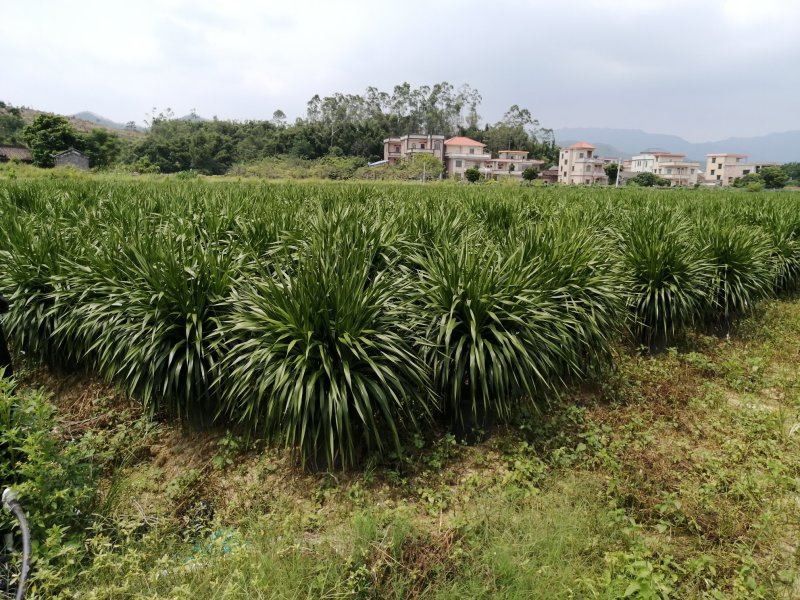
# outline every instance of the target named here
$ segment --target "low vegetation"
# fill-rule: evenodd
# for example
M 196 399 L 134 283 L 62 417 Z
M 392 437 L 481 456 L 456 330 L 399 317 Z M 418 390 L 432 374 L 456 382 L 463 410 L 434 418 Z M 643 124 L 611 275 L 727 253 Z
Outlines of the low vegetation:
M 449 423 L 464 434 L 523 410 L 538 411 L 560 389 L 608 368 L 611 346 L 620 339 L 658 351 L 677 342 L 692 327 L 711 328 L 723 334 L 760 299 L 796 291 L 800 258 L 800 224 L 797 198 L 789 194 L 740 199 L 693 191 L 668 194 L 610 189 L 600 192 L 447 186 L 247 184 L 209 185 L 201 182 L 133 183 L 38 180 L 5 185 L 1 191 L 0 253 L 7 267 L 0 277 L 0 289 L 15 305 L 5 324 L 18 349 L 50 364 L 91 369 L 140 400 L 147 411 L 192 423 L 234 425 L 298 449 L 303 461 L 313 457 L 329 467 L 353 465 L 375 453 L 400 452 L 400 437 L 428 429 L 435 422 Z
M 23 364 L 16 391 L 1 389 L 0 477 L 19 486 L 32 513 L 38 546 L 34 592 L 41 597 L 295 597 L 790 598 L 798 591 L 797 516 L 800 306 L 795 297 L 800 276 L 800 209 L 792 193 L 730 194 L 694 190 L 584 189 L 455 185 L 274 183 L 44 178 L 12 181 L 0 188 L 0 290 L 14 305 L 4 325 Z M 36 390 L 42 383 L 55 394 L 51 401 Z

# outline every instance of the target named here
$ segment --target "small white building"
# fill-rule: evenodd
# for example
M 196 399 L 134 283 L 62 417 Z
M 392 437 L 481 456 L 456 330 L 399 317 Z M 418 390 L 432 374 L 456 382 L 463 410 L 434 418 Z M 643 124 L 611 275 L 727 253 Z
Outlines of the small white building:
M 633 173 L 649 172 L 668 180 L 673 187 L 690 187 L 697 184 L 700 163 L 685 161 L 686 155 L 673 153 L 657 150 L 646 150 L 638 155 L 632 157 L 629 170 Z
M 587 142 L 579 142 L 561 150 L 559 155 L 558 176 L 558 182 L 565 184 L 586 185 L 607 184 L 608 179 L 604 169 L 606 161 L 596 155 L 596 148 Z

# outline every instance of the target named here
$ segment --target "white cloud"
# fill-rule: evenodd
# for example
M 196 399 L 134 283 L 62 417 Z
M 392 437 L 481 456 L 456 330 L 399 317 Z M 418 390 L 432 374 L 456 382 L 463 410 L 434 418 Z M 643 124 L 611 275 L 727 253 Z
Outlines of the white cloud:
M 567 4 L 550 1 L 408 0 L 402 4 L 359 0 L 296 0 L 289 2 L 182 0 L 85 0 L 81 3 L 32 0 L 5 4 L 0 22 L 0 99 L 62 112 L 90 109 L 120 121 L 138 119 L 153 106 L 229 118 L 267 118 L 279 107 L 291 117 L 303 116 L 306 102 L 313 94 L 358 93 L 371 84 L 387 89 L 406 80 L 416 85 L 446 80 L 456 85 L 467 82 L 481 91 L 485 100 L 480 112 L 491 122 L 514 102 L 532 109 L 546 127 L 580 123 L 645 128 L 703 139 L 800 128 L 800 116 L 784 100 L 800 97 L 800 42 L 796 35 L 800 2 L 773 0 L 717 0 L 709 3 L 686 0 L 584 0 Z M 768 109 L 769 98 L 782 99 Z

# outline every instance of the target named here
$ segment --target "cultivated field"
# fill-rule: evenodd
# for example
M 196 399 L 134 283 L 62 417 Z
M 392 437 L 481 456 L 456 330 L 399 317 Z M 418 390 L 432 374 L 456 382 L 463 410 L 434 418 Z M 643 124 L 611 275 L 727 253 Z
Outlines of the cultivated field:
M 74 561 L 95 561 L 82 586 L 113 581 L 116 560 L 132 573 L 117 595 L 100 585 L 97 597 L 129 597 L 138 586 L 142 597 L 222 597 L 200 593 L 222 584 L 232 597 L 566 597 L 711 598 L 790 597 L 797 584 L 797 551 L 779 518 L 798 514 L 797 378 L 800 307 L 792 298 L 800 284 L 800 197 L 794 194 L 687 190 L 585 189 L 452 185 L 72 181 L 44 180 L 10 182 L 0 187 L 0 290 L 14 305 L 4 324 L 16 350 L 26 356 L 22 387 L 80 372 L 111 383 L 72 424 L 105 415 L 102 467 L 85 483 L 95 511 L 113 521 L 140 495 L 142 515 L 158 514 L 141 532 L 81 534 L 83 544 L 124 544 L 81 551 Z M 213 529 L 201 567 L 160 580 L 154 559 L 208 534 Z M 26 407 L 34 429 L 77 403 L 48 414 L 42 397 L 4 394 L 5 402 Z M 156 474 L 146 456 L 163 438 L 192 448 L 183 459 L 163 459 Z M 126 392 L 125 409 L 99 405 L 116 389 Z M 203 503 L 215 505 L 217 517 L 186 516 Z M 142 499 L 172 493 L 177 508 Z M 83 424 L 68 439 L 86 444 Z M 135 437 L 129 454 L 116 436 Z M 287 542 L 262 541 L 278 530 Z M 38 364 L 57 370 L 45 377 Z M 286 577 L 298 587 L 279 587 Z

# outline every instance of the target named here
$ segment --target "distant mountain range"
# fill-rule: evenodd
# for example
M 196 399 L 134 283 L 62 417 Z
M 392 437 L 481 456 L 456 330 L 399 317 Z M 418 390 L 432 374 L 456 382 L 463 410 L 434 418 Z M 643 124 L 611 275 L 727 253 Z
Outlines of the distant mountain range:
M 129 130 L 126 124 L 116 122 L 90 111 L 83 111 L 70 116 L 74 118 L 89 122 L 108 129 Z M 133 128 L 137 131 L 144 131 L 143 128 L 137 126 Z
M 83 111 L 70 116 L 73 118 L 96 124 L 97 125 L 109 129 L 123 130 L 130 131 L 127 124 L 119 123 L 90 111 Z M 195 114 L 189 114 L 176 118 L 176 120 L 185 121 L 205 121 L 208 120 Z M 133 130 L 143 132 L 147 131 L 147 128 L 136 125 Z
M 698 143 L 689 142 L 678 136 L 663 134 L 654 134 L 632 129 L 590 128 L 562 128 L 554 131 L 557 144 L 564 146 L 581 140 L 594 144 L 601 155 L 625 158 L 638 154 L 643 150 L 656 148 L 671 152 L 686 154 L 688 159 L 699 161 L 704 167 L 707 154 L 725 152 L 747 154 L 750 160 L 783 163 L 800 161 L 800 131 L 791 131 L 750 138 L 731 138 L 719 141 Z

